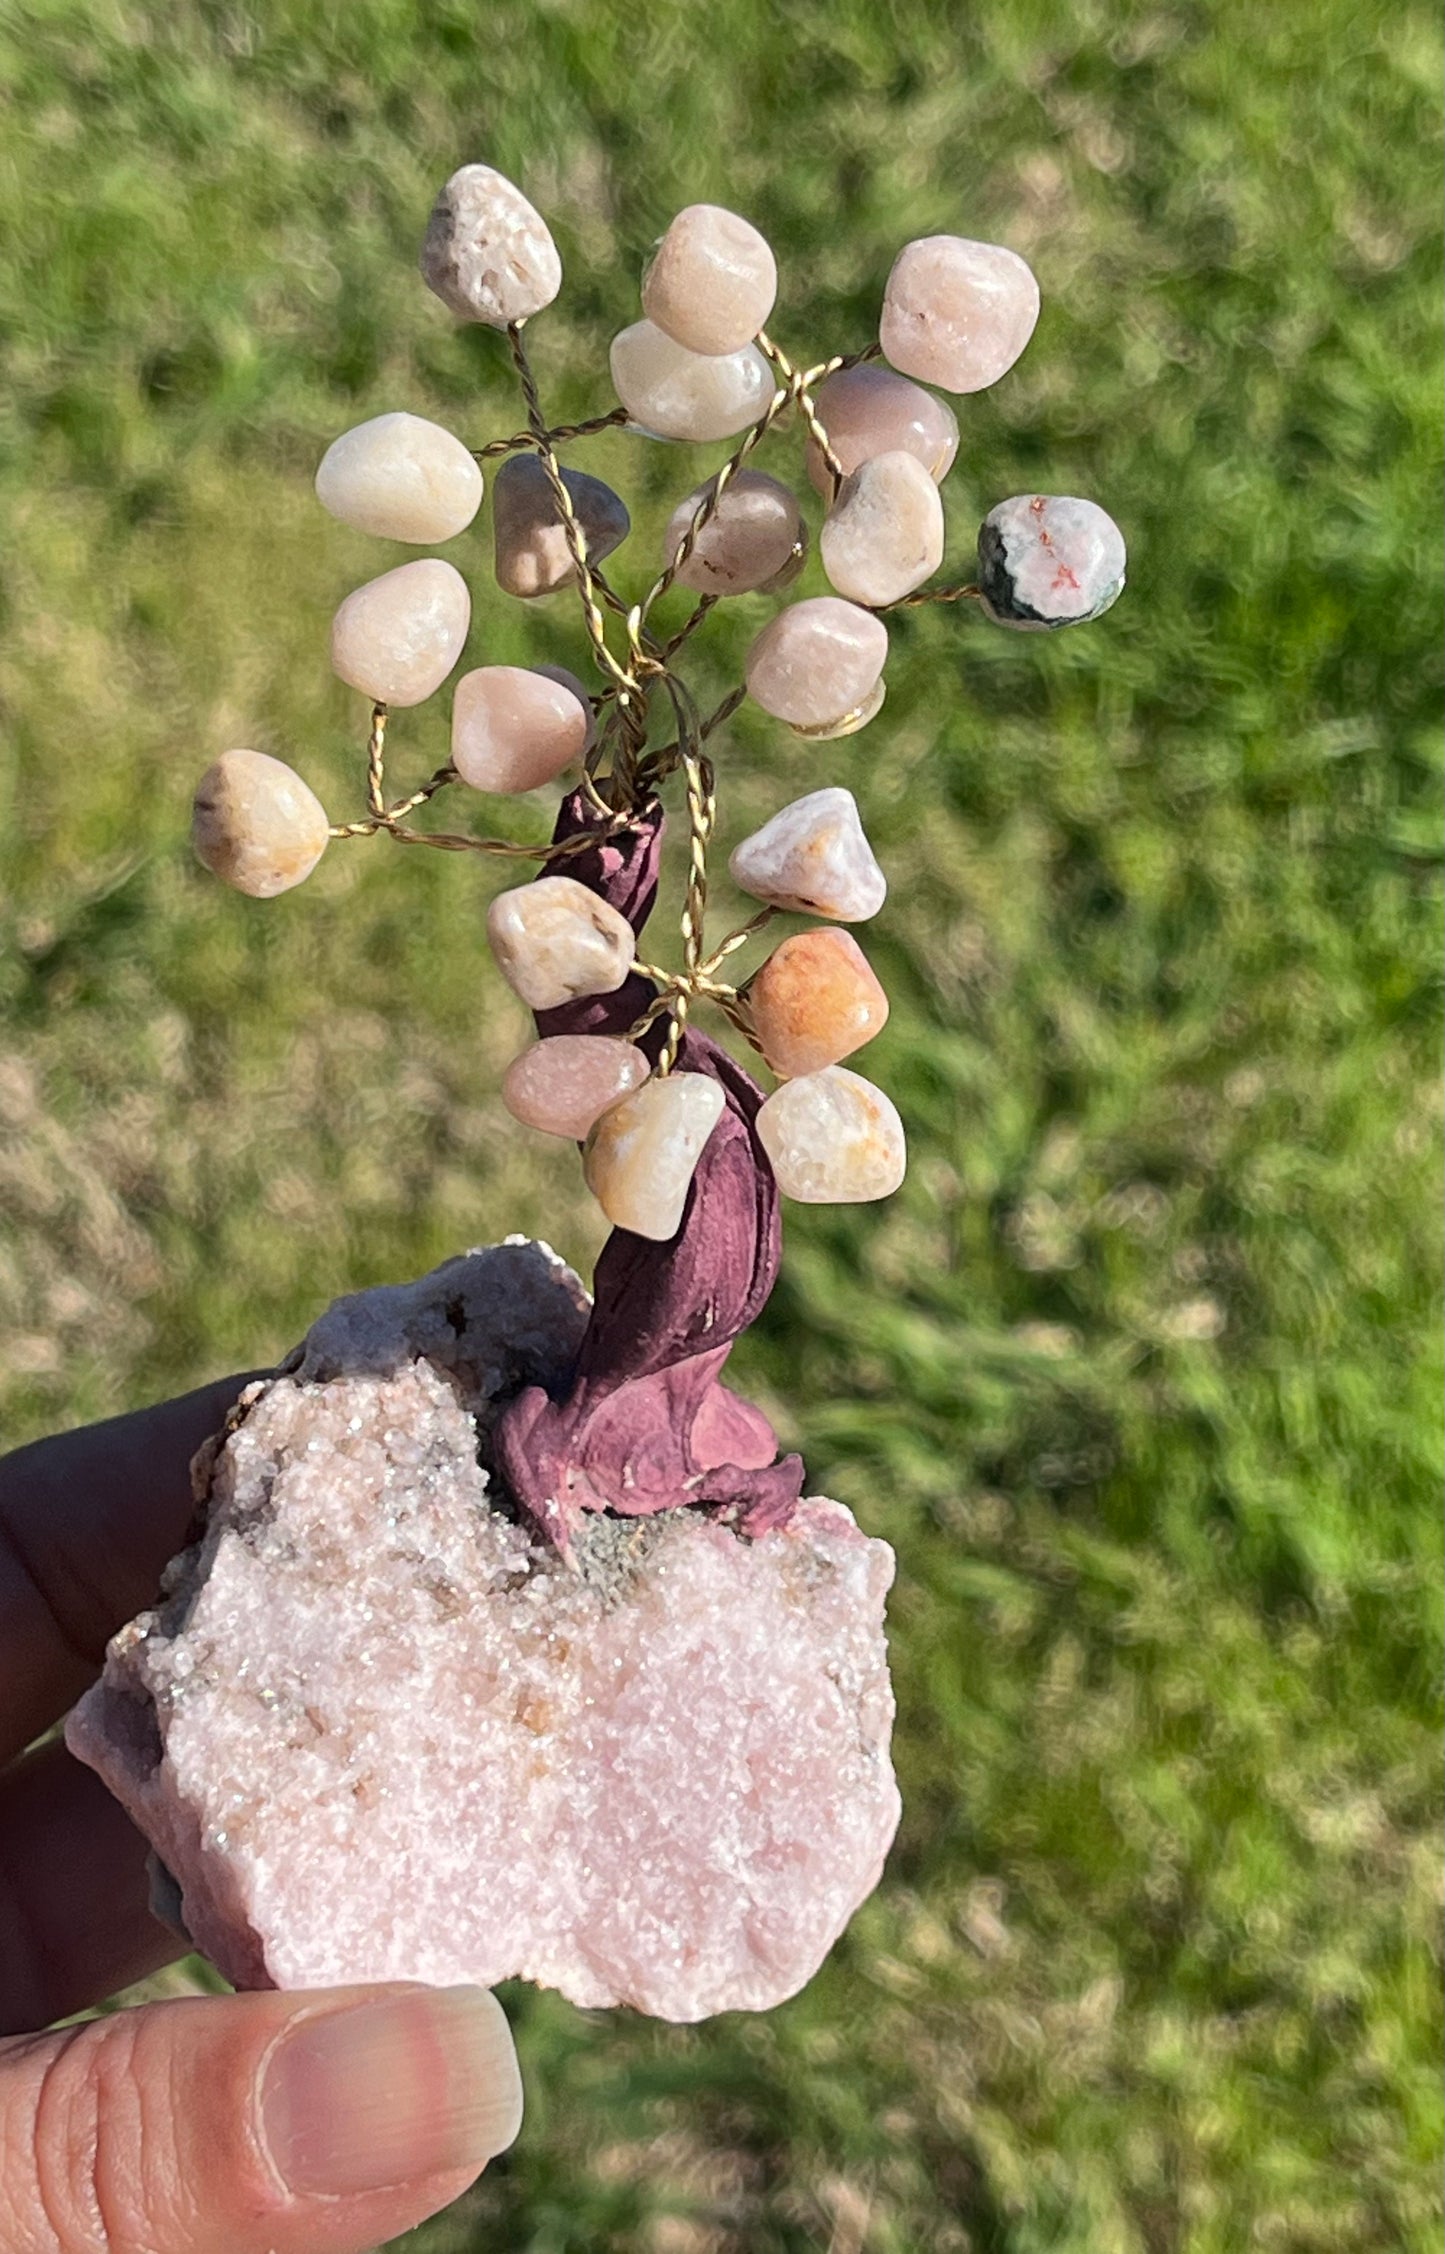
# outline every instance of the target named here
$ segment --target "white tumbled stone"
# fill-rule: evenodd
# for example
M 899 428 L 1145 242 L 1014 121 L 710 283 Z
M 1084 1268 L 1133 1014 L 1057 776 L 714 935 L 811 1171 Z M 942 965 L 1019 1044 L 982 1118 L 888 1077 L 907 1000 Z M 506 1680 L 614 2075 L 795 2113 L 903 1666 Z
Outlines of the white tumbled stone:
M 464 580 L 451 564 L 440 558 L 423 558 L 400 566 L 357 588 L 338 608 L 331 629 L 331 665 L 340 678 L 379 703 L 406 708 L 421 703 L 442 684 L 459 659 L 470 625 L 470 598 Z
M 636 946 L 633 930 L 621 913 L 581 883 L 563 876 L 547 876 L 497 895 L 486 914 L 488 939 L 503 977 L 532 1010 L 547 1010 L 578 998 L 615 991 L 630 973 Z
M 772 250 L 756 226 L 723 207 L 706 203 L 688 206 L 675 217 L 658 244 L 642 280 L 642 303 L 647 319 L 691 352 L 712 356 L 731 353 L 750 343 L 769 318 L 776 295 L 777 271 Z
M 886 287 L 879 337 L 885 357 L 895 370 L 956 394 L 976 392 L 997 382 L 1018 360 L 1033 333 L 1041 306 L 1037 280 L 1024 260 L 1008 248 L 945 234 L 910 241 L 897 256 Z
M 730 875 L 741 890 L 771 905 L 794 911 L 819 914 L 837 922 L 862 922 L 877 914 L 887 896 L 886 880 L 866 838 L 852 793 L 841 787 L 825 787 L 788 804 L 735 849 L 729 860 Z
M 314 484 L 318 498 L 330 514 L 351 527 L 374 536 L 421 544 L 441 543 L 455 536 L 472 522 L 483 498 L 483 476 L 477 461 L 458 438 L 438 424 L 406 412 L 396 412 L 378 416 L 344 433 L 331 444 L 318 467 Z
M 757 1116 L 757 1132 L 783 1196 L 807 1203 L 864 1203 L 886 1197 L 900 1186 L 906 1169 L 906 1145 L 901 1120 L 891 1100 L 875 1085 L 841 1065 L 834 1064 L 783 1083 L 762 1105 Z
M 329 840 L 328 816 L 316 795 L 289 765 L 263 752 L 241 747 L 220 755 L 198 784 L 193 803 L 192 840 L 197 856 L 209 870 L 236 889 L 256 898 L 271 898 L 302 882 L 317 864 Z
M 605 1110 L 589 1132 L 584 1152 L 584 1173 L 589 1187 L 612 1225 L 660 1242 L 672 1238 L 680 1228 L 688 1192 L 701 1154 L 726 1105 L 720 1083 L 702 1074 L 678 1071 L 652 1079 Z
M 782 609 L 755 638 L 744 665 L 749 694 L 765 711 L 799 729 L 829 730 L 865 705 L 878 683 L 888 652 L 887 626 L 867 610 L 833 595 L 806 599 Z
M 769 364 L 753 344 L 723 355 L 703 355 L 685 348 L 648 320 L 641 320 L 615 336 L 610 351 L 611 373 L 617 396 L 633 421 L 652 436 L 701 443 L 734 435 L 762 417 L 775 388 Z
M 843 481 L 820 535 L 819 554 L 828 579 L 839 595 L 863 605 L 880 606 L 895 602 L 918 587 L 938 569 L 944 553 L 944 516 L 938 489 L 927 469 L 909 451 L 884 452 L 865 461 Z
M 462 166 L 445 183 L 430 214 L 419 263 L 426 283 L 460 318 L 500 328 L 528 319 L 553 301 L 561 284 L 561 262 L 548 227 L 516 185 L 492 167 L 479 163 Z

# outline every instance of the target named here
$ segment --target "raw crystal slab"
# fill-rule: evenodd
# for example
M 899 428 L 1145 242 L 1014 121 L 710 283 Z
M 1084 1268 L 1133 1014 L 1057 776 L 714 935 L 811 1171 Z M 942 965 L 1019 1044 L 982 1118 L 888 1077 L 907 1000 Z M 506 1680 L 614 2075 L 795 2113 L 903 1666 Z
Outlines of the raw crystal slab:
M 996 505 L 983 522 L 978 542 L 982 607 L 996 623 L 1020 630 L 1047 630 L 1098 618 L 1119 597 L 1125 583 L 1126 549 L 1120 529 L 1102 508 L 1085 498 L 1023 494 Z
M 902 1182 L 906 1168 L 906 1149 L 902 1123 L 890 1099 L 878 1087 L 838 1064 L 783 1083 L 765 1102 L 758 1113 L 757 1129 L 783 1196 L 811 1204 L 867 1202 L 889 1196 Z
M 584 754 L 594 731 L 585 685 L 564 669 L 496 665 L 473 669 L 458 680 L 453 696 L 451 760 L 462 779 L 479 790 L 502 793 L 524 792 L 548 783 Z
M 769 318 L 776 297 L 777 273 L 774 256 L 765 238 L 751 223 L 723 207 L 705 203 L 688 206 L 675 217 L 658 244 L 642 280 L 642 300 L 645 317 L 677 343 L 696 353 L 713 356 L 731 353 L 750 343 Z
M 726 1105 L 723 1087 L 715 1080 L 693 1072 L 677 1071 L 651 1080 L 602 1113 L 590 1132 L 583 1155 L 586 1182 L 613 1226 L 656 1241 L 669 1241 L 679 1229 L 698 1160 Z
M 487 912 L 487 933 L 498 967 L 515 992 L 532 1010 L 548 1010 L 582 997 L 615 992 L 629 974 L 636 950 L 635 934 L 625 918 L 587 887 L 566 876 L 548 876 L 496 895 Z
M 972 393 L 996 383 L 1020 357 L 1034 331 L 1040 308 L 1038 284 L 1026 262 L 1009 248 L 939 234 L 909 242 L 897 256 L 887 284 L 880 333 L 882 352 L 896 370 L 954 393 Z
M 944 553 L 944 517 L 938 489 L 926 468 L 909 452 L 897 450 L 870 457 L 843 481 L 820 534 L 820 557 L 828 579 L 839 595 L 859 604 L 879 606 L 895 602 L 918 587 L 937 570 Z
M 755 637 L 744 666 L 749 693 L 764 710 L 798 728 L 828 728 L 864 704 L 875 688 L 887 657 L 888 637 L 884 622 L 852 603 L 831 596 L 806 599 L 786 607 Z
M 451 1262 L 418 1285 L 366 1292 L 333 1307 L 278 1378 L 253 1388 L 239 1428 L 197 1462 L 205 1532 L 167 1571 L 163 1597 L 112 1641 L 104 1676 L 70 1718 L 69 1744 L 115 1791 L 178 1883 L 186 1925 L 226 1976 L 240 1987 L 303 1987 L 378 1980 L 489 1984 L 520 1975 L 590 2008 L 623 2003 L 673 2021 L 774 2005 L 806 1983 L 878 1876 L 899 1815 L 888 1747 L 893 1710 L 881 1620 L 893 1555 L 831 1501 L 803 1501 L 786 1529 L 750 1540 L 687 1508 L 642 1521 L 592 1516 L 577 1531 L 574 1570 L 500 1508 L 486 1467 L 498 1404 L 528 1383 L 561 1391 L 585 1322 L 585 1295 L 555 1255 L 518 1241 Z
M 443 543 L 471 524 L 483 498 L 483 476 L 477 461 L 459 439 L 437 424 L 406 412 L 378 416 L 342 434 L 327 450 L 316 472 L 315 487 L 320 503 L 337 519 L 372 536 L 425 544 Z
M 470 599 L 465 582 L 451 564 L 436 557 L 406 563 L 363 585 L 346 598 L 336 612 L 331 630 L 331 660 L 336 674 L 377 702 L 402 708 L 420 704 L 442 684 L 460 656 L 470 625 Z
M 456 171 L 442 188 L 430 216 L 420 256 L 421 271 L 427 284 L 458 317 L 500 328 L 528 319 L 552 302 L 561 286 L 561 263 L 548 227 L 526 197 L 503 175 L 485 164 L 469 164 Z
M 807 553 L 807 530 L 795 495 L 784 485 L 764 472 L 742 469 L 729 481 L 675 576 L 678 583 L 700 593 L 722 597 L 752 591 L 773 592 L 791 583 L 801 570 Z M 711 480 L 687 496 L 673 513 L 664 536 L 661 558 L 665 567 L 670 565 L 698 510 L 711 495 L 715 481 Z
M 846 789 L 834 786 L 818 790 L 788 804 L 734 850 L 729 862 L 730 875 L 741 890 L 780 908 L 824 915 L 842 923 L 866 920 L 877 913 L 886 898 L 887 883 L 863 831 L 854 797 Z
M 493 488 L 494 555 L 497 580 L 506 592 L 525 598 L 550 594 L 573 582 L 573 565 L 567 536 L 546 469 L 536 454 L 525 453 L 509 458 L 495 477 Z M 598 563 L 617 548 L 630 530 L 630 517 L 624 502 L 605 482 L 583 472 L 562 469 L 562 480 L 586 540 L 588 559 Z
M 837 371 L 823 381 L 814 395 L 816 410 L 846 475 L 877 454 L 901 450 L 914 454 L 937 482 L 947 474 L 958 452 L 959 430 L 956 416 L 946 403 L 888 368 L 868 363 Z M 833 481 L 816 440 L 810 435 L 805 453 L 810 481 L 825 498 L 832 497 Z
M 815 1072 L 848 1056 L 873 1038 L 887 1020 L 889 1006 L 886 993 L 852 934 L 835 928 L 802 932 L 783 941 L 749 983 L 745 991 L 750 1017 L 766 1061 L 775 1073 L 790 1077 Z
M 633 421 L 650 435 L 682 441 L 703 442 L 734 435 L 760 418 L 775 389 L 770 366 L 754 345 L 717 357 L 690 352 L 646 319 L 618 333 L 610 349 L 611 376 L 619 399 Z
M 318 798 L 293 768 L 263 752 L 240 747 L 222 754 L 203 775 L 193 800 L 192 841 L 198 857 L 208 869 L 235 888 L 256 898 L 271 898 L 302 882 L 317 864 L 329 840 L 328 817 Z
M 583 1140 L 603 1111 L 649 1078 L 650 1066 L 644 1051 L 625 1039 L 602 1035 L 553 1035 L 535 1043 L 513 1060 L 502 1081 L 502 1098 L 509 1112 L 525 1126 L 576 1141 Z

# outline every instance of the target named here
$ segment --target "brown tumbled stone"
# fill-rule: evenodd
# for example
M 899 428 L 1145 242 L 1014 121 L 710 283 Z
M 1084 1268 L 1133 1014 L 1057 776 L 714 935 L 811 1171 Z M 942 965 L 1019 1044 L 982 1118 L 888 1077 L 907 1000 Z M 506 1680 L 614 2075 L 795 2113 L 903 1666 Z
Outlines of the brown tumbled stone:
M 536 454 L 524 453 L 508 458 L 493 482 L 493 522 L 496 577 L 504 591 L 525 599 L 550 594 L 572 582 L 573 566 L 567 535 L 546 468 Z M 604 482 L 583 472 L 563 468 L 561 478 L 585 537 L 589 560 L 601 561 L 618 547 L 630 529 L 630 516 L 622 499 Z

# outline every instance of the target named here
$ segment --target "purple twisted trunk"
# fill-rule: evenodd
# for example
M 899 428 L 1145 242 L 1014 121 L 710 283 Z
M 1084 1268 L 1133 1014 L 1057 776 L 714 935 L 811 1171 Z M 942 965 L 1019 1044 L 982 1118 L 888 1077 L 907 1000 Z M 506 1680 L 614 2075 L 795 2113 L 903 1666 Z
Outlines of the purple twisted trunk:
M 689 1026 L 675 1068 L 709 1075 L 725 1090 L 726 1108 L 699 1161 L 677 1236 L 663 1243 L 614 1229 L 595 1265 L 593 1308 L 569 1388 L 560 1399 L 529 1387 L 507 1406 L 494 1432 L 498 1465 L 518 1502 L 565 1555 L 582 1512 L 606 1509 L 639 1516 L 684 1504 L 710 1506 L 748 1534 L 786 1523 L 801 1491 L 804 1464 L 796 1454 L 777 1460 L 777 1439 L 766 1417 L 719 1381 L 732 1342 L 759 1314 L 775 1283 L 781 1248 L 777 1187 L 754 1130 L 763 1092 L 725 1050 Z M 625 832 L 554 865 L 619 909 L 640 935 L 655 902 L 664 817 L 655 803 Z M 537 1014 L 538 1034 L 626 1034 L 655 996 L 650 982 L 633 974 L 619 990 Z M 554 836 L 560 841 L 596 826 L 587 798 L 579 791 L 563 802 Z M 640 1043 L 655 1060 L 666 1028 L 658 1022 Z

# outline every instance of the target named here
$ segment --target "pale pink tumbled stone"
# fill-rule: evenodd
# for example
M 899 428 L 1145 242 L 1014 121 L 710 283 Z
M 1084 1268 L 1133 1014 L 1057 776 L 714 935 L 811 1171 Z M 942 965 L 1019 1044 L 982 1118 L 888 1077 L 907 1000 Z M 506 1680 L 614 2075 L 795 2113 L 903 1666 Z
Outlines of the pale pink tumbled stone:
M 584 754 L 594 729 L 585 685 L 564 669 L 494 665 L 474 669 L 458 679 L 453 696 L 451 759 L 461 779 L 480 790 L 499 793 L 525 792 L 550 782 Z
M 612 1225 L 660 1242 L 676 1235 L 699 1157 L 726 1105 L 721 1083 L 699 1073 L 676 1071 L 662 1078 L 653 1078 L 599 1115 L 588 1137 L 583 1159 L 586 1182 Z
M 696 353 L 713 356 L 731 353 L 751 342 L 770 317 L 776 295 L 778 269 L 766 239 L 751 223 L 723 207 L 705 203 L 692 205 L 678 213 L 659 242 L 642 280 L 642 301 L 645 317 L 679 344 Z
M 505 1106 L 519 1122 L 529 1127 L 574 1141 L 582 1141 L 601 1114 L 621 1097 L 644 1084 L 651 1067 L 644 1052 L 626 1039 L 597 1035 L 554 1035 L 532 1044 L 510 1063 L 500 1089 Z
M 839 595 L 857 603 L 878 606 L 895 602 L 921 585 L 940 565 L 944 550 L 944 516 L 938 489 L 926 468 L 911 453 L 899 450 L 872 456 L 843 481 L 820 535 L 819 554 L 828 579 Z
M 502 976 L 531 1010 L 545 1010 L 578 998 L 615 991 L 629 974 L 636 951 L 635 933 L 622 915 L 587 887 L 564 876 L 548 876 L 496 895 L 487 912 L 487 935 Z
M 632 325 L 615 336 L 610 351 L 611 376 L 619 399 L 633 421 L 651 435 L 680 441 L 703 442 L 734 435 L 761 417 L 776 387 L 767 361 L 753 345 L 716 357 L 689 351 L 646 319 Z
M 998 381 L 1018 360 L 1034 331 L 1040 308 L 1038 284 L 1026 262 L 1009 248 L 938 234 L 909 242 L 897 256 L 886 287 L 880 335 L 883 352 L 894 369 L 954 393 L 974 393 Z
M 427 285 L 461 318 L 500 328 L 525 320 L 551 303 L 561 286 L 561 263 L 548 227 L 521 191 L 496 169 L 480 163 L 460 167 L 442 187 L 430 216 L 420 256 L 420 268 Z
M 826 728 L 863 704 L 875 688 L 887 656 L 888 640 L 885 624 L 865 610 L 836 597 L 814 597 L 784 608 L 757 636 L 748 653 L 745 670 L 749 693 L 764 710 L 798 728 Z
M 494 559 L 498 581 L 504 591 L 523 598 L 541 597 L 573 584 L 575 570 L 567 534 L 547 470 L 536 454 L 525 453 L 512 456 L 497 474 L 493 486 Z M 586 473 L 563 468 L 561 475 L 591 562 L 601 562 L 619 546 L 630 529 L 630 515 L 620 496 L 604 482 Z
M 887 883 L 865 835 L 852 793 L 841 787 L 827 787 L 791 802 L 736 848 L 729 859 L 730 875 L 741 890 L 772 905 L 795 911 L 817 913 L 839 922 L 865 921 L 877 913 L 886 898 Z
M 757 1131 L 782 1194 L 796 1201 L 814 1203 L 868 1202 L 890 1195 L 902 1182 L 906 1168 L 906 1145 L 901 1121 L 890 1099 L 872 1083 L 841 1065 L 834 1064 L 783 1083 L 763 1104 L 757 1116 Z
M 723 597 L 752 591 L 773 592 L 790 583 L 804 566 L 808 533 L 795 495 L 778 480 L 761 471 L 743 469 L 730 480 L 675 575 L 678 583 L 700 593 Z M 663 539 L 663 564 L 670 565 L 698 510 L 713 491 L 713 480 L 688 495 L 673 513 Z
M 465 581 L 451 564 L 436 557 L 406 563 L 363 585 L 346 598 L 336 612 L 331 630 L 331 661 L 338 676 L 379 703 L 407 708 L 422 702 L 442 684 L 460 656 L 470 625 L 470 599 Z
M 836 372 L 822 382 L 814 396 L 817 413 L 846 476 L 876 454 L 901 450 L 914 454 L 937 482 L 947 474 L 958 452 L 959 432 L 957 418 L 945 402 L 890 369 L 865 363 Z M 810 434 L 806 450 L 807 472 L 816 490 L 831 499 L 834 481 L 816 441 Z
M 376 417 L 342 434 L 328 448 L 316 472 L 315 489 L 324 508 L 338 520 L 374 536 L 416 543 L 441 543 L 469 526 L 483 499 L 483 473 L 470 451 L 448 430 L 419 416 L 397 412 Z
M 296 1988 L 395 1980 L 488 1985 L 520 1975 L 592 2008 L 622 2003 L 676 2022 L 774 2005 L 806 1983 L 878 1877 L 898 1819 L 883 1611 L 894 1559 L 836 1503 L 806 1499 L 785 1529 L 749 1541 L 697 1511 L 583 1520 L 569 1567 L 494 1503 L 480 1455 L 501 1399 L 523 1384 L 564 1385 L 587 1314 L 578 1281 L 543 1247 L 517 1241 L 449 1263 L 416 1285 L 371 1290 L 339 1303 L 315 1326 L 291 1373 L 249 1388 L 243 1418 L 201 1474 L 205 1532 L 167 1571 L 163 1597 L 112 1640 L 103 1675 L 68 1723 L 71 1750 L 102 1774 L 172 1874 L 194 1939 L 236 1986 Z
M 191 838 L 196 855 L 209 870 L 240 891 L 257 898 L 271 898 L 302 882 L 316 866 L 329 841 L 329 819 L 317 796 L 291 767 L 268 754 L 240 747 L 222 754 L 208 769 L 195 790 Z

